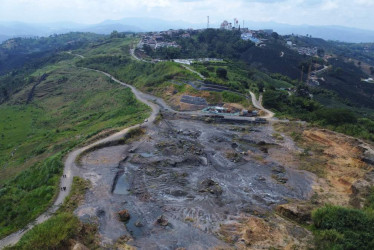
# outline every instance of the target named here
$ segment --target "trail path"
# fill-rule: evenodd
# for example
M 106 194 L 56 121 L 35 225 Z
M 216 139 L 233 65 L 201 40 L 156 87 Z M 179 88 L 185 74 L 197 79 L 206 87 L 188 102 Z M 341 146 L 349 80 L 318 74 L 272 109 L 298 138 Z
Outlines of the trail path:
M 74 175 L 75 161 L 78 156 L 83 152 L 91 148 L 96 145 L 103 143 L 117 140 L 123 137 L 130 129 L 135 128 L 141 126 L 139 125 L 132 126 L 110 136 L 86 146 L 75 150 L 69 153 L 65 161 L 64 166 L 63 177 L 65 174 L 66 178 L 61 177 L 60 183 L 60 187 L 66 187 L 65 191 L 60 191 L 53 205 L 45 212 L 38 217 L 37 217 L 35 221 L 28 224 L 25 228 L 18 231 L 0 240 L 0 249 L 2 249 L 6 246 L 16 244 L 25 233 L 31 229 L 36 225 L 40 224 L 49 219 L 58 209 L 69 194 L 70 193 Z M 101 73 L 109 77 L 116 82 L 122 85 L 130 88 L 138 100 L 142 102 L 151 107 L 152 111 L 148 119 L 141 125 L 146 127 L 152 124 L 160 110 L 159 106 L 152 102 L 151 101 L 152 96 L 147 95 L 139 91 L 134 87 L 120 81 L 109 74 L 98 70 L 92 70 Z
M 130 51 L 130 54 L 135 60 L 145 62 L 151 63 L 151 62 L 140 58 L 136 56 L 135 51 L 135 47 L 131 48 L 130 47 L 129 53 Z M 188 65 L 180 64 L 182 67 L 191 72 L 197 75 L 202 79 L 204 80 L 206 79 L 203 75 L 187 66 Z
M 262 104 L 262 93 L 260 96 L 258 101 L 254 93 L 250 91 L 250 93 L 252 101 L 254 107 L 263 111 L 267 113 L 267 115 L 263 116 L 262 117 L 262 118 L 266 118 L 268 119 L 273 117 L 275 113 L 269 110 L 264 108 Z
M 188 65 L 180 64 L 181 66 L 191 72 L 196 74 L 201 78 L 204 80 L 206 79 L 203 75 L 187 66 Z
M 117 79 L 108 73 L 94 69 L 82 68 L 84 70 L 96 71 L 110 78 L 114 81 L 122 85 L 131 89 L 131 90 L 138 100 L 151 107 L 152 111 L 146 122 L 130 127 L 91 144 L 75 150 L 68 154 L 64 163 L 63 175 L 67 178 L 61 177 L 60 182 L 60 187 L 66 187 L 65 191 L 60 190 L 55 201 L 52 206 L 24 228 L 0 240 L 0 249 L 2 249 L 6 246 L 16 244 L 26 232 L 33 228 L 34 226 L 42 223 L 52 217 L 55 212 L 59 209 L 65 199 L 69 194 L 71 190 L 74 174 L 74 169 L 76 168 L 75 161 L 78 156 L 83 152 L 95 146 L 106 142 L 115 141 L 123 137 L 129 130 L 140 126 L 147 127 L 151 125 L 154 121 L 161 108 L 166 109 L 172 112 L 184 114 L 199 115 L 205 116 L 206 115 L 198 112 L 182 112 L 176 111 L 166 104 L 163 99 L 144 93 L 136 89 L 136 88 Z M 262 118 L 270 118 L 274 116 L 274 113 L 264 108 L 261 103 L 262 97 L 257 101 L 254 93 L 250 92 L 252 99 L 253 105 L 257 108 L 267 112 L 267 115 Z M 235 119 L 246 120 L 256 120 L 252 117 L 235 117 Z M 84 56 L 77 54 L 72 54 L 81 58 L 84 58 Z M 228 119 L 233 119 L 229 115 L 224 117 Z

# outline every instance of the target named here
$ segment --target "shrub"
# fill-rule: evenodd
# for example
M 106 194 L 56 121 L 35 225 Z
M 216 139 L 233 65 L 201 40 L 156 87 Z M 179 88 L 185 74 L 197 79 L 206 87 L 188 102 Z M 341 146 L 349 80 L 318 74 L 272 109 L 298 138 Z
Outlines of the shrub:
M 329 125 L 333 125 L 335 126 L 347 123 L 356 123 L 357 119 L 355 115 L 350 111 L 346 109 L 322 109 L 316 112 L 317 116 L 327 124 Z
M 374 216 L 370 213 L 361 210 L 334 206 L 326 206 L 315 210 L 312 214 L 312 219 L 314 223 L 317 249 L 374 249 Z
M 220 78 L 227 79 L 227 70 L 223 68 L 217 68 L 216 71 L 216 75 Z
M 225 102 L 236 103 L 243 101 L 245 99 L 244 97 L 237 94 L 232 93 L 227 91 L 223 91 L 225 92 L 222 92 L 223 101 Z
M 15 246 L 9 249 L 67 249 L 69 245 L 68 240 L 74 236 L 78 232 L 79 228 L 79 222 L 78 218 L 71 214 L 66 213 L 62 213 L 55 216 L 43 223 L 36 226 L 30 231 L 24 235 L 19 243 Z

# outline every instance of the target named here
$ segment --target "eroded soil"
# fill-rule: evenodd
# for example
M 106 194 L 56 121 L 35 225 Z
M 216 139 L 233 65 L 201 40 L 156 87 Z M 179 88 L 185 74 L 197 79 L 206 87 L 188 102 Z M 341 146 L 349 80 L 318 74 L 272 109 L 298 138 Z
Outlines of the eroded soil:
M 145 249 L 174 249 L 181 247 L 188 249 L 231 248 L 263 248 L 267 246 L 286 248 L 293 246 L 305 246 L 311 239 L 311 234 L 303 228 L 275 214 L 274 211 L 277 206 L 292 201 L 308 201 L 314 192 L 313 187 L 316 179 L 315 175 L 285 162 L 274 161 L 273 154 L 292 156 L 292 152 L 300 150 L 288 136 L 281 140 L 275 136 L 271 125 L 251 125 L 217 124 L 194 120 L 166 118 L 150 128 L 142 139 L 129 145 L 111 147 L 98 150 L 83 157 L 80 175 L 90 180 L 93 185 L 86 195 L 85 202 L 75 212 L 82 220 L 98 223 L 102 244 L 108 247 L 113 246 L 119 239 L 129 245 Z M 127 210 L 131 218 L 125 223 L 119 220 L 118 212 Z
M 291 164 L 315 173 L 320 177 L 314 184 L 313 188 L 315 192 L 314 201 L 319 204 L 331 204 L 345 206 L 352 206 L 360 209 L 364 203 L 364 198 L 367 194 L 371 186 L 374 186 L 374 156 L 373 145 L 351 137 L 323 129 L 312 128 L 305 126 L 286 124 L 275 124 L 277 130 L 293 136 L 298 141 L 294 144 L 299 146 L 300 152 L 295 151 L 289 157 L 287 161 Z M 282 161 L 281 157 L 274 156 L 278 161 Z

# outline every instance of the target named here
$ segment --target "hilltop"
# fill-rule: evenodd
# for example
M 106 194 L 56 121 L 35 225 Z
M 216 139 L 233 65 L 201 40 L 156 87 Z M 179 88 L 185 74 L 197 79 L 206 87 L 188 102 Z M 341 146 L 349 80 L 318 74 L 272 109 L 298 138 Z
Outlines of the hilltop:
M 363 249 L 370 249 L 373 238 L 372 221 L 373 193 L 374 85 L 370 78 L 373 74 L 374 44 L 350 44 L 294 35 L 282 36 L 270 30 L 226 29 L 187 29 L 133 34 L 114 31 L 109 36 L 90 33 L 70 33 L 40 38 L 12 38 L 0 44 L 0 115 L 7 118 L 0 120 L 1 135 L 0 152 L 0 237 L 11 235 L 31 223 L 51 205 L 61 190 L 61 183 L 66 183 L 65 174 L 73 183 L 71 193 L 50 219 L 27 232 L 13 248 L 18 249 L 72 248 L 84 245 L 90 248 L 168 247 L 237 248 L 266 247 L 287 248 L 291 247 L 346 248 L 356 245 Z

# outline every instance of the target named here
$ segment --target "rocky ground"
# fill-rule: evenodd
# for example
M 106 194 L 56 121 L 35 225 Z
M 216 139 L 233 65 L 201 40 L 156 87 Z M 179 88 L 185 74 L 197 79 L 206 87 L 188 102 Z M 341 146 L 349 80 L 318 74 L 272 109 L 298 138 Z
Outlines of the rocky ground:
M 325 197 L 321 193 L 336 190 L 337 197 L 342 197 L 338 188 L 334 186 L 334 176 L 326 173 L 322 176 L 303 165 L 303 161 L 315 157 L 313 150 L 306 152 L 303 143 L 297 142 L 286 129 L 268 124 L 258 125 L 222 124 L 170 116 L 166 117 L 147 130 L 146 135 L 130 144 L 101 149 L 90 153 L 82 158 L 82 163 L 79 174 L 92 182 L 92 188 L 87 192 L 84 203 L 75 211 L 81 220 L 98 223 L 102 246 L 132 246 L 144 249 L 175 249 L 179 248 L 194 249 L 227 249 L 231 248 L 248 249 L 267 249 L 271 247 L 286 249 L 303 249 L 312 244 L 312 234 L 297 223 L 309 223 L 311 209 L 332 197 Z M 316 131 L 302 131 L 301 136 L 316 143 L 323 143 L 314 136 Z M 369 165 L 360 159 L 366 167 L 361 165 L 354 168 L 364 169 L 358 175 L 362 178 L 370 169 Z M 324 145 L 324 152 L 316 150 L 328 161 L 328 154 L 338 154 L 328 151 L 330 145 Z M 352 151 L 347 142 L 341 152 Z M 347 193 L 348 204 L 351 194 Z M 358 187 L 365 186 L 362 182 Z M 352 186 L 355 182 L 349 180 Z M 323 185 L 326 189 L 321 191 Z

